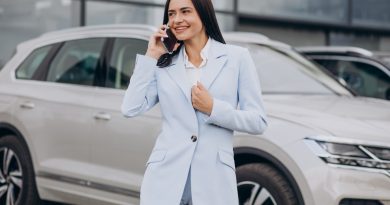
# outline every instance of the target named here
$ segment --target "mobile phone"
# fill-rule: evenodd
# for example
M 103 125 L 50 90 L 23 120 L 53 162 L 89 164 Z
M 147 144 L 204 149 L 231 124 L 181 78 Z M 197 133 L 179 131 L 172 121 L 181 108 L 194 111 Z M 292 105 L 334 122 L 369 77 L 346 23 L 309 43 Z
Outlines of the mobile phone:
M 177 39 L 169 27 L 166 28 L 166 33 L 168 37 L 165 37 L 161 38 L 163 44 L 168 53 L 173 53 L 175 45 L 176 45 L 177 41 Z

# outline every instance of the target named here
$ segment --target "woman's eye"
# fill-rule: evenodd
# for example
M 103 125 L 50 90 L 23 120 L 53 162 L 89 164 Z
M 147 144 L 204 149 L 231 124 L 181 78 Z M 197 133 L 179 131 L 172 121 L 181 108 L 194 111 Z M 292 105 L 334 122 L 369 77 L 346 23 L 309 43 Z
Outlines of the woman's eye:
M 183 13 L 189 13 L 191 11 L 187 10 L 183 10 Z
M 170 17 L 174 15 L 174 13 L 168 13 L 169 18 Z

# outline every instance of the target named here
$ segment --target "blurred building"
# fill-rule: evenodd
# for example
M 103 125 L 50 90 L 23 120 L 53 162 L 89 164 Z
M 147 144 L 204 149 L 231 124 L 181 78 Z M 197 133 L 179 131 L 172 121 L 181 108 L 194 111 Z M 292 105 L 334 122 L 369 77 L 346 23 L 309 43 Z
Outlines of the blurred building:
M 390 51 L 390 0 L 213 0 L 221 28 L 225 31 L 239 30 L 263 33 L 271 38 L 285 42 L 294 46 L 315 45 L 346 45 L 357 46 L 372 50 L 385 51 Z M 65 28 L 89 25 L 133 23 L 159 25 L 162 21 L 164 0 L 34 0 L 0 0 L 0 65 L 10 58 L 17 44 L 28 39 L 36 37 L 45 32 Z

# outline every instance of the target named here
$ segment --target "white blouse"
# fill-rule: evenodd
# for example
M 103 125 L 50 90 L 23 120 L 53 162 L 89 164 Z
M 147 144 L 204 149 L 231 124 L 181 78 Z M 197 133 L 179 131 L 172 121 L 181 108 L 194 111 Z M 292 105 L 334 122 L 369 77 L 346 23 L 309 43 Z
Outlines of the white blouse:
M 208 58 L 208 55 L 210 47 L 210 38 L 209 38 L 206 44 L 200 53 L 202 60 L 201 64 L 197 67 L 195 66 L 189 61 L 188 56 L 186 52 L 185 47 L 183 49 L 184 54 L 184 58 L 185 62 L 184 62 L 188 79 L 191 85 L 197 85 L 197 82 L 200 81 L 202 70 L 201 68 L 205 66 L 207 62 Z

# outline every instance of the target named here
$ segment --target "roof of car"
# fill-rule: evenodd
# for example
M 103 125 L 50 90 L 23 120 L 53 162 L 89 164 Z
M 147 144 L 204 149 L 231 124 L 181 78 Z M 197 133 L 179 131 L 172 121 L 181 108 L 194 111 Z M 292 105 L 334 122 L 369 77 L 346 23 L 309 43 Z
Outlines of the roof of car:
M 251 43 L 265 45 L 270 45 L 274 46 L 279 47 L 291 48 L 291 46 L 287 44 L 277 41 L 269 39 L 268 37 L 259 33 L 249 32 L 227 32 L 223 33 L 224 38 L 230 41 L 245 43 Z
M 40 45 L 51 44 L 56 42 L 69 40 L 73 39 L 93 37 L 116 37 L 120 35 L 122 36 L 137 35 L 147 37 L 154 32 L 157 28 L 153 26 L 148 25 L 134 24 L 114 24 L 110 25 L 102 25 L 79 27 L 58 30 L 45 33 L 40 36 L 36 38 L 25 41 L 17 45 L 17 50 L 22 49 L 26 47 L 39 47 Z
M 362 48 L 357 47 L 343 46 L 307 46 L 303 47 L 296 47 L 297 50 L 303 53 L 308 54 L 336 54 L 360 56 L 372 57 L 373 55 L 374 54 L 370 51 Z
M 46 37 L 62 35 L 67 34 L 73 34 L 89 32 L 107 31 L 108 30 L 112 32 L 119 31 L 128 31 L 136 29 L 137 30 L 141 31 L 154 32 L 157 28 L 153 26 L 149 25 L 137 24 L 113 24 L 109 25 L 98 25 L 92 26 L 78 27 L 59 30 L 46 33 L 40 36 L 41 37 Z

